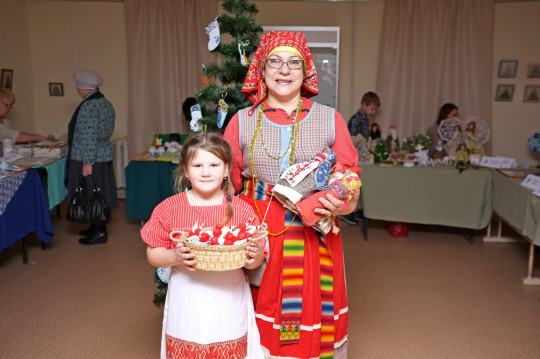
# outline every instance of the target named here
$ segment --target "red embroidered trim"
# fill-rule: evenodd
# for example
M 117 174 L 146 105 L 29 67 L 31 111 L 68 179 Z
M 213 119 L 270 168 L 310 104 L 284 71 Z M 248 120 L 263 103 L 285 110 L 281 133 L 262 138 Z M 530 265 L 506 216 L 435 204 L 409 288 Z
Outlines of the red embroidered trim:
M 166 338 L 166 349 L 167 359 L 241 359 L 247 357 L 247 334 L 240 338 L 232 340 L 207 344 L 201 344 L 194 342 L 187 341 L 167 335 Z

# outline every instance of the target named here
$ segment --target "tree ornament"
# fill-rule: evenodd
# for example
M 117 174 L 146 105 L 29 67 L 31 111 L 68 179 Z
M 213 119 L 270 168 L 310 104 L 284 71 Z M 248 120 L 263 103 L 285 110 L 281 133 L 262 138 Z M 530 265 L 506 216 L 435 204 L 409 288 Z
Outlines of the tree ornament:
M 201 81 L 206 85 L 209 85 L 211 81 L 211 79 L 207 74 L 207 69 L 205 65 L 203 63 L 202 65 L 204 74 L 205 75 L 201 77 Z
M 238 41 L 238 49 L 240 56 L 240 60 L 241 64 L 245 67 L 249 67 L 250 63 L 247 57 L 246 58 L 244 47 L 248 46 L 249 44 L 249 40 L 243 42 L 239 40 Z
M 219 45 L 220 43 L 220 33 L 219 24 L 216 16 L 216 19 L 205 28 L 207 34 L 209 35 L 208 50 L 211 51 L 215 50 Z
M 199 104 L 198 104 L 191 106 L 190 110 L 191 112 L 191 116 L 190 127 L 193 132 L 197 132 L 201 131 L 200 121 L 202 118 L 202 113 L 201 108 Z
M 217 110 L 218 112 L 217 124 L 218 128 L 222 128 L 223 125 L 229 108 L 228 104 L 224 101 L 224 98 L 221 98 L 219 101 Z

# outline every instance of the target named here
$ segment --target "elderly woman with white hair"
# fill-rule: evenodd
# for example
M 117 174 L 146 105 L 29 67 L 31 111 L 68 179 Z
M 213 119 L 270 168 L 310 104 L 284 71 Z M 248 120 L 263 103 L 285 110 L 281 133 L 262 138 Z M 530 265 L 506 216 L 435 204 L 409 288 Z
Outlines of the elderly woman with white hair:
M 115 113 L 113 105 L 108 101 L 100 91 L 99 87 L 103 82 L 101 77 L 96 72 L 89 70 L 80 70 L 73 74 L 78 93 L 82 100 L 72 116 L 68 129 L 68 144 L 67 169 L 68 200 L 71 201 L 76 189 L 84 178 L 92 176 L 95 186 L 100 188 L 105 199 L 111 209 L 118 207 L 116 188 L 113 165 L 113 148 L 110 139 L 114 129 L 115 119 Z M 80 232 L 84 237 L 79 239 L 79 243 L 89 245 L 107 242 L 107 232 L 105 223 L 90 223 L 90 227 Z M 91 180 L 89 188 L 93 188 Z

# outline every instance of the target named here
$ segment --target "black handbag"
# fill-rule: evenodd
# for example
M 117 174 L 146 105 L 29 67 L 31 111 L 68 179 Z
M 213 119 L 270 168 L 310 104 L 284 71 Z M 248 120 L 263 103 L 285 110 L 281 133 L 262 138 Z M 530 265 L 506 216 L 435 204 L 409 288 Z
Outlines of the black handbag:
M 105 224 L 110 222 L 111 218 L 111 209 L 103 196 L 101 189 L 96 185 L 92 176 L 85 177 L 82 178 L 71 200 L 68 205 L 68 211 L 66 217 L 70 222 L 97 223 Z M 87 190 L 87 186 L 92 185 L 91 192 Z M 90 184 L 90 178 L 92 183 Z

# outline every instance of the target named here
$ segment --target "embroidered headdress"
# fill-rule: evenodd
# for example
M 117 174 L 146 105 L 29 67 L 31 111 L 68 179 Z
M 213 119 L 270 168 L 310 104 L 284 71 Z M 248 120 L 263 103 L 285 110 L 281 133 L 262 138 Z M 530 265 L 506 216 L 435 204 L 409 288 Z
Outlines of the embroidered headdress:
M 311 97 L 317 95 L 319 91 L 318 82 L 318 77 L 311 53 L 307 45 L 307 41 L 302 32 L 292 32 L 272 31 L 262 35 L 260 42 L 250 66 L 241 91 L 255 104 L 250 108 L 250 113 L 267 97 L 267 88 L 263 76 L 263 70 L 266 58 L 272 53 L 274 49 L 279 48 L 279 51 L 289 51 L 287 47 L 292 48 L 291 51 L 301 56 L 304 62 L 304 69 L 305 75 L 301 90 L 302 97 Z

